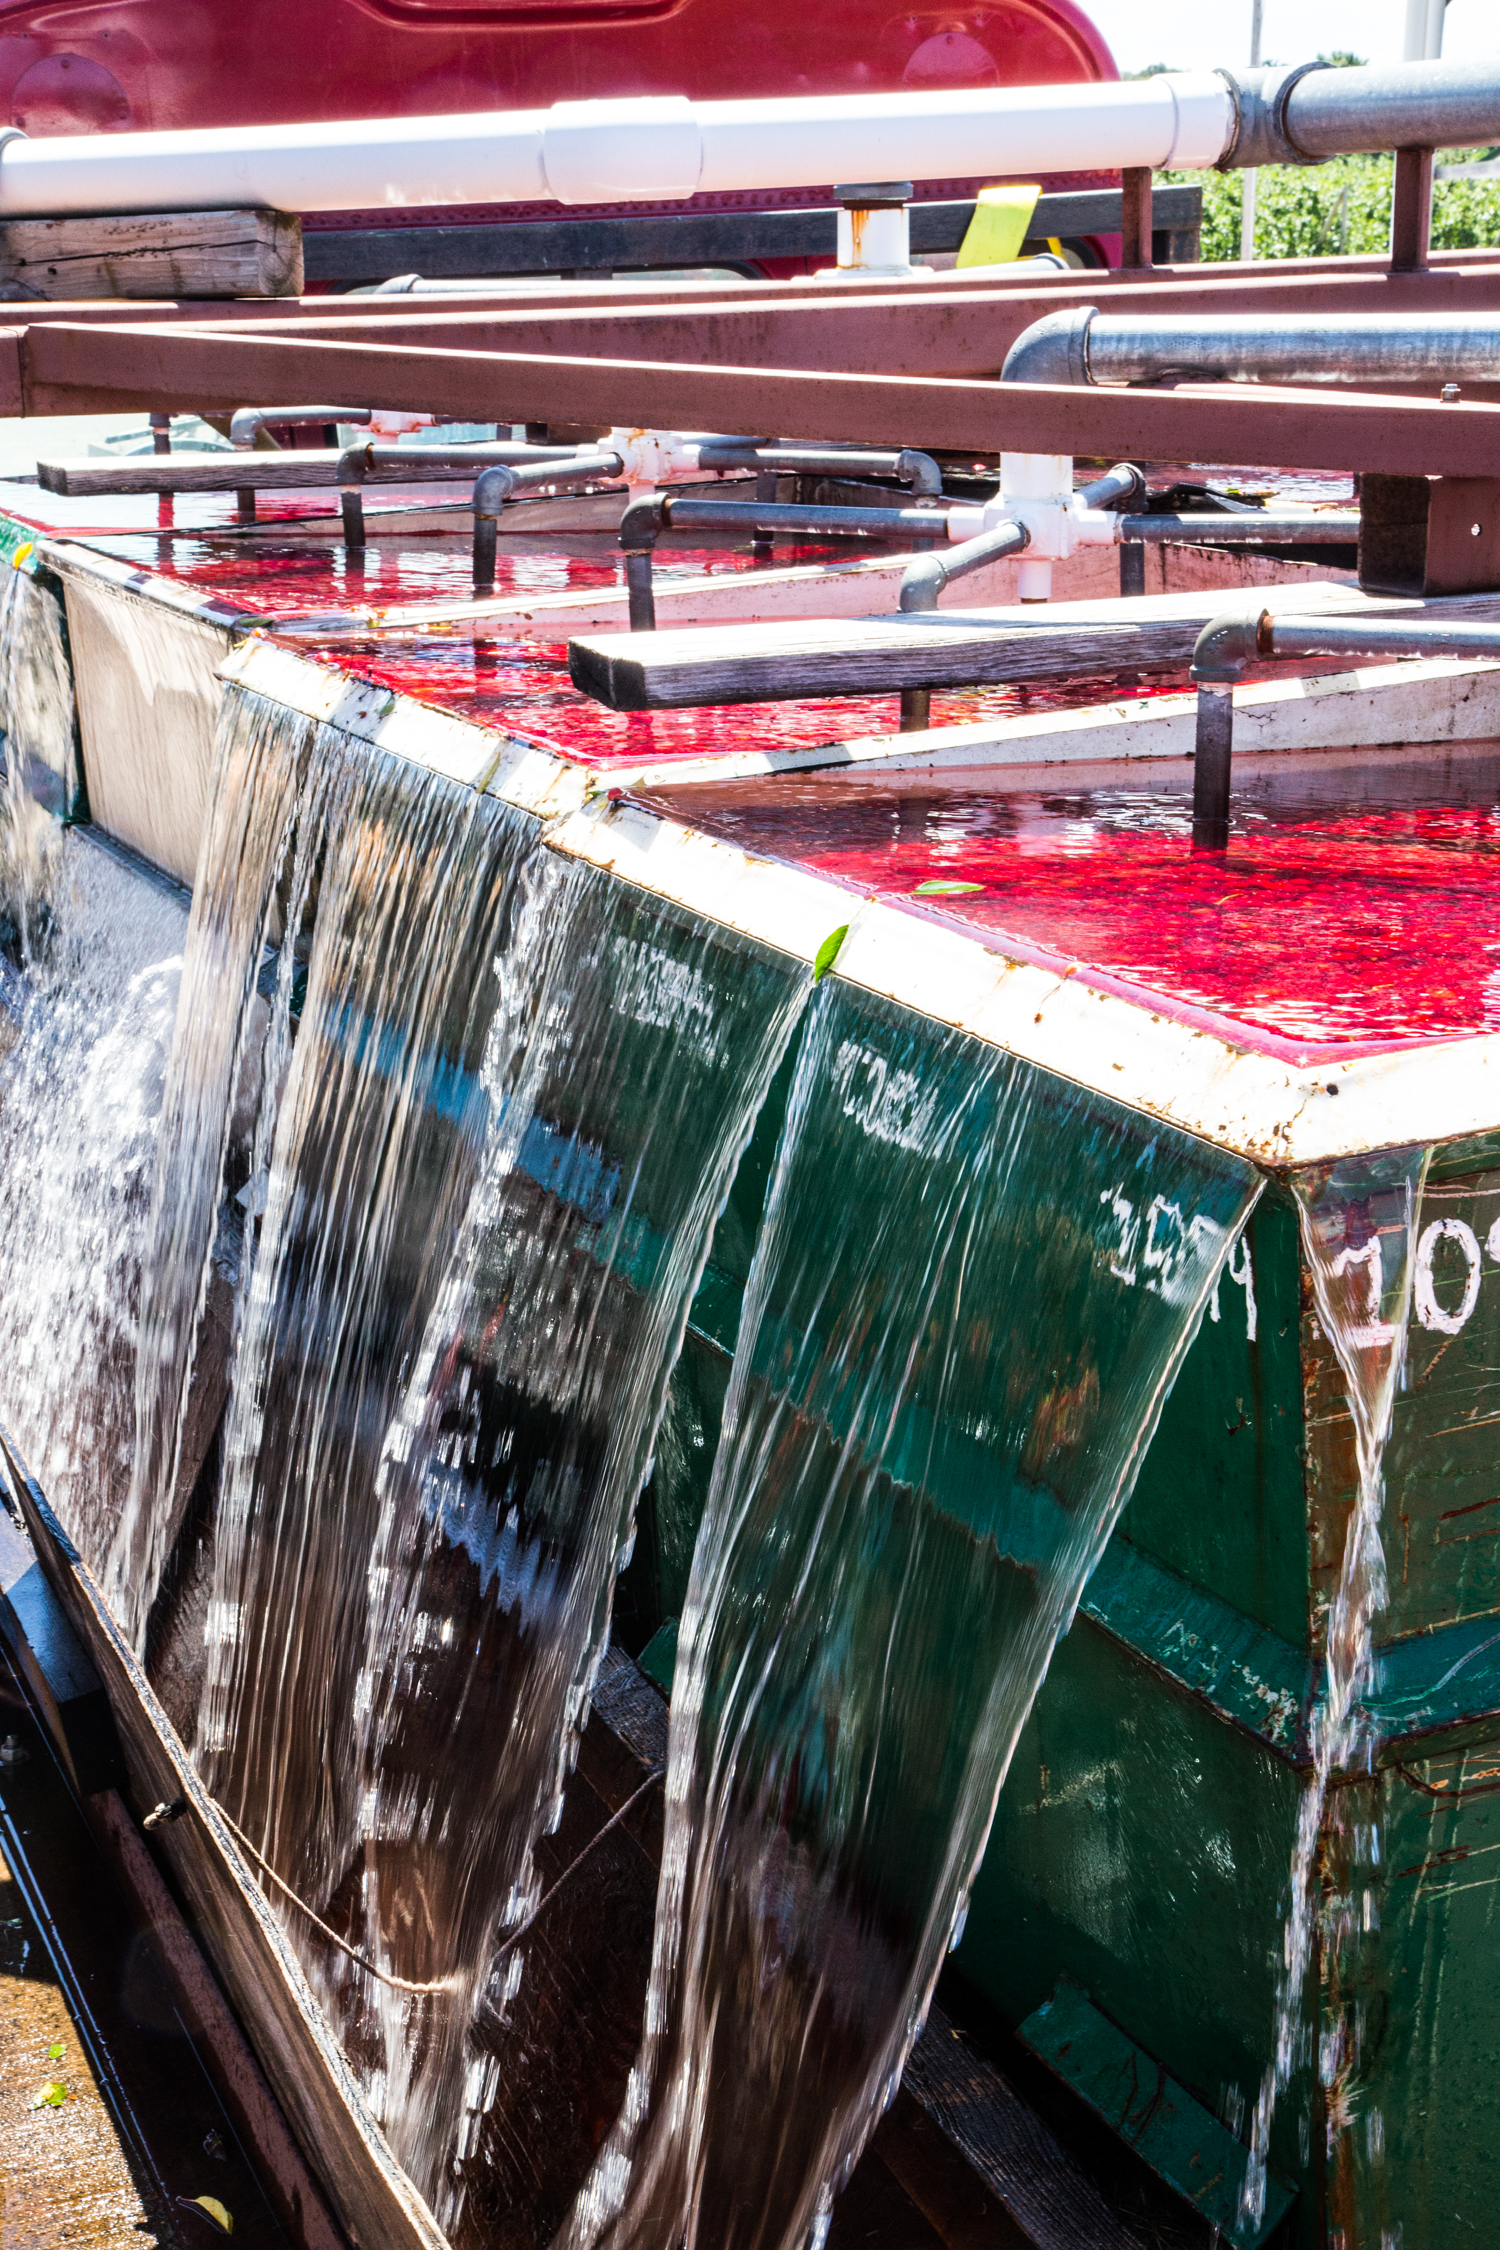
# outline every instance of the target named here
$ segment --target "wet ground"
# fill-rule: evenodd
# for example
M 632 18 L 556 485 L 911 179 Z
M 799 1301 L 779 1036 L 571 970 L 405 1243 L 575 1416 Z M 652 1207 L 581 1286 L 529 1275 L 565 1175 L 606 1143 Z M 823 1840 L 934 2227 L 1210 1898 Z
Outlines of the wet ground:
M 170 1989 L 148 1934 L 137 1927 L 8 1666 L 0 1658 L 0 1744 L 9 1736 L 23 1756 L 15 1763 L 0 1762 L 0 2250 L 138 2250 L 143 2243 L 184 2250 L 225 2238 L 218 2224 L 194 2205 L 205 2196 L 224 2206 L 241 2250 L 286 2250 L 286 2242 L 172 2005 Z

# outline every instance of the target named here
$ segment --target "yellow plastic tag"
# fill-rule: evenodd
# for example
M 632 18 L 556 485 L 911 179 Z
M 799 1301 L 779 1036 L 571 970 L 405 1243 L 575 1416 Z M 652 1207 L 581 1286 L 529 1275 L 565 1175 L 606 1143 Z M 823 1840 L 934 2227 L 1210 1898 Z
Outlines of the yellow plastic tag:
M 1012 262 L 1026 239 L 1040 192 L 1040 184 L 1011 184 L 985 188 L 979 192 L 974 213 L 957 256 L 956 264 L 959 268 Z

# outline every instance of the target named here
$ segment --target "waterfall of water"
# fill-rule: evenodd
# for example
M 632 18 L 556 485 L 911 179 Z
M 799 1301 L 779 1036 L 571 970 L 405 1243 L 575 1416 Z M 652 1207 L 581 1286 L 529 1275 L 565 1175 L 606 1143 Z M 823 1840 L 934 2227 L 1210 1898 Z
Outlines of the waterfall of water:
M 387 1966 L 416 1981 L 448 1974 L 453 1988 L 440 2002 L 414 2001 L 377 1987 L 385 2060 L 384 2120 L 396 2146 L 452 2222 L 494 2073 L 465 2043 L 476 2005 L 502 2010 L 522 1971 L 518 1953 L 488 1982 L 495 1939 L 533 1903 L 532 1844 L 556 1820 L 607 1632 L 611 1596 L 714 1221 L 801 1006 L 806 977 L 583 866 L 554 867 L 525 968 L 538 1026 L 492 1127 L 477 1188 L 385 1451 L 382 1526 L 374 1557 L 364 1745 L 368 1806 L 364 1907 L 369 1940 Z M 484 1069 L 488 1081 L 504 1079 L 515 1051 L 513 1025 L 497 1016 Z M 453 2117 L 461 2118 L 453 2172 L 434 2170 Z
M 13 913 L 0 967 L 0 1259 L 21 1284 L 0 1291 L 0 1362 L 5 1368 L 5 1412 L 19 1445 L 80 1548 L 96 1566 L 107 1549 L 128 1483 L 132 1446 L 136 1322 L 162 1084 L 176 1007 L 186 911 L 183 896 L 78 829 L 65 832 L 33 805 L 46 830 L 44 870 L 27 889 L 29 910 Z
M 682 1625 L 673 1704 L 665 1844 L 644 2040 L 623 2111 L 558 2242 L 619 2250 L 789 2250 L 824 2233 L 835 2194 L 895 2085 L 966 1900 L 1018 1730 L 1126 1496 L 1172 1378 L 1258 1187 L 1248 1167 L 830 980 L 810 1014 L 742 1324 L 714 1477 Z
M 1372 1628 L 1387 1596 L 1381 1530 L 1384 1455 L 1404 1363 L 1414 1269 L 1416 1217 L 1431 1150 L 1409 1148 L 1347 1159 L 1294 1177 L 1302 1241 L 1320 1324 L 1338 1362 L 1353 1423 L 1357 1478 L 1336 1591 L 1326 1619 L 1325 1678 L 1310 1724 L 1312 1771 L 1299 1803 L 1272 2054 L 1257 2099 L 1240 2215 L 1254 2225 L 1263 2213 L 1271 2126 L 1276 2104 L 1306 2052 L 1304 1995 L 1319 1925 L 1318 1856 L 1334 1777 L 1370 1763 L 1374 1752 L 1365 1706 L 1372 1670 Z M 1330 2141 L 1351 2120 L 1337 2091 L 1353 2060 L 1348 2024 L 1332 2024 L 1319 2045 Z
M 353 762 L 344 736 L 288 720 L 285 710 L 238 691 L 226 698 L 218 732 L 212 814 L 189 920 L 153 1194 L 135 1385 L 135 1438 L 129 1491 L 106 1567 L 106 1588 L 117 1618 L 139 1646 L 201 1462 L 223 1408 L 232 1364 L 235 1284 L 248 1278 L 244 1215 L 257 1202 L 290 1049 L 290 1000 L 313 878 L 352 789 Z M 272 974 L 265 969 L 268 939 L 280 938 Z
M 187 1423 L 229 1187 L 248 1205 L 232 1392 L 225 1426 L 195 1756 L 210 1786 L 291 1888 L 396 1976 L 440 1991 L 398 1994 L 337 1953 L 284 1901 L 288 1927 L 406 2168 L 453 2224 L 489 2081 L 469 2039 L 477 2010 L 501 2017 L 521 1956 L 490 1980 L 496 1938 L 527 1909 L 535 1838 L 554 1819 L 608 1628 L 611 1592 L 711 1229 L 806 992 L 806 973 L 544 850 L 534 820 L 236 693 L 230 696 L 213 828 L 200 870 L 155 1207 L 152 1287 L 139 1380 L 141 1478 L 115 1551 L 116 1594 L 141 1625 L 185 1502 Z M 280 933 L 267 1030 L 257 988 L 266 941 Z M 294 1039 L 287 1012 L 294 977 L 304 991 Z

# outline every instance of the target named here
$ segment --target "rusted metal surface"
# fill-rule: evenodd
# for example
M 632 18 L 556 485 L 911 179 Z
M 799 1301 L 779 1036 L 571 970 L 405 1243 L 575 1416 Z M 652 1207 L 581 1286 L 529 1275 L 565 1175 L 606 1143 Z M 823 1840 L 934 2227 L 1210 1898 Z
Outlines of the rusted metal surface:
M 428 299 L 359 300 L 359 310 L 288 309 L 285 320 L 260 317 L 235 325 L 254 337 L 326 338 L 355 343 L 802 369 L 960 377 L 997 374 L 1013 341 L 1038 318 L 1076 303 L 1108 302 L 1112 314 L 1241 313 L 1259 315 L 1394 313 L 1434 315 L 1500 309 L 1500 260 L 1486 264 L 1396 275 L 1380 270 L 1329 274 L 1230 269 L 1220 282 L 1201 267 L 1156 280 L 1134 275 L 1100 291 L 1096 273 L 1070 274 L 1039 286 L 976 285 L 923 292 L 920 319 L 904 284 L 852 295 L 844 289 L 758 292 L 709 299 L 575 303 L 491 302 L 439 309 Z M 1435 387 L 1419 380 L 1410 386 L 1425 395 Z
M 1451 405 L 1416 399 L 1243 386 L 1185 386 L 1170 392 L 1021 386 L 740 366 L 712 367 L 393 347 L 189 329 L 119 327 L 108 332 L 60 324 L 21 337 L 0 329 L 0 412 L 9 387 L 30 414 L 230 406 L 247 396 L 293 404 L 312 390 L 459 418 L 770 430 L 795 436 L 992 453 L 1001 449 L 1169 461 L 1216 461 L 1356 472 L 1375 466 L 1407 474 L 1500 475 L 1500 406 L 1467 400 Z
M 1423 271 L 1429 263 L 1433 175 L 1433 150 L 1429 148 L 1403 148 L 1395 152 L 1392 217 L 1391 266 L 1393 272 Z
M 1126 271 L 1136 273 L 1152 268 L 1153 193 L 1151 171 L 1146 168 L 1131 168 L 1122 172 L 1122 241 L 1121 264 Z

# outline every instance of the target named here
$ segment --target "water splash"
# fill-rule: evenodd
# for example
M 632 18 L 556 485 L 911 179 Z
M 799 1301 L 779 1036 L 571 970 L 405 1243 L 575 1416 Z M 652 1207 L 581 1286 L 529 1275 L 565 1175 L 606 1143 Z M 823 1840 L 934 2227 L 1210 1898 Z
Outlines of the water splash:
M 406 2169 L 453 2224 L 494 2070 L 469 2040 L 477 2012 L 501 2017 L 522 1959 L 488 1977 L 497 1936 L 527 1909 L 535 1838 L 555 1818 L 607 1633 L 611 1594 L 713 1223 L 806 991 L 806 971 L 546 850 L 530 817 L 232 691 L 215 820 L 200 877 L 154 1223 L 156 1293 L 141 1367 L 141 1503 L 115 1546 L 118 1575 L 142 1618 L 183 1506 L 185 1426 L 226 1192 L 245 1173 L 239 1324 L 206 1606 L 208 1650 L 193 1753 L 210 1787 L 299 1898 L 395 1975 L 442 1991 L 398 1996 L 332 1948 L 284 1901 L 287 1928 Z M 258 964 L 279 929 L 267 1030 Z M 294 1039 L 289 1018 L 292 982 L 305 987 Z
M 717 1462 L 682 1625 L 673 1703 L 665 1844 L 644 2039 L 622 2113 L 558 2242 L 569 2250 L 673 2250 L 685 2240 L 728 2250 L 796 2250 L 825 2231 L 832 2202 L 897 2082 L 972 1883 L 1016 1736 L 1130 1487 L 1174 1374 L 1258 1188 L 1247 1166 L 828 980 L 810 1014 L 740 1333 Z
M 288 722 L 285 709 L 235 689 L 225 700 L 217 733 L 212 813 L 191 909 L 153 1191 L 135 1389 L 135 1438 L 129 1492 L 104 1573 L 108 1596 L 121 1625 L 139 1647 L 202 1460 L 224 1406 L 237 1326 L 236 1285 L 248 1279 L 244 1219 L 263 1179 L 290 1050 L 290 998 L 311 884 L 348 794 L 348 747 L 341 734 Z M 268 976 L 265 951 L 279 924 L 279 944 Z
M 182 895 L 78 830 L 61 833 L 44 813 L 50 829 L 45 926 L 24 919 L 0 961 L 0 1258 L 26 1285 L 0 1292 L 0 1362 L 5 1368 L 5 1414 L 19 1444 L 71 1534 L 96 1568 L 109 1544 L 127 1488 L 133 1436 L 133 1383 L 140 1282 L 163 1081 L 177 1001 L 186 908 Z
M 483 1067 L 493 1119 L 478 1183 L 386 1447 L 371 1591 L 363 1759 L 366 1804 L 362 1902 L 368 1944 L 387 1968 L 414 1981 L 450 1976 L 443 1999 L 417 2002 L 378 1986 L 386 2131 L 450 2225 L 457 2217 L 490 2086 L 468 2036 L 477 2009 L 501 2017 L 523 1968 L 517 1954 L 491 1979 L 495 1942 L 535 1904 L 534 1841 L 556 1827 L 607 1632 L 616 1566 L 627 1556 L 671 1372 L 719 1210 L 808 988 L 805 972 L 579 864 L 552 863 L 511 955 L 514 981 L 535 1025 L 522 1050 L 512 1012 L 497 1013 Z
M 1306 2056 L 1304 1992 L 1319 1931 L 1318 1858 L 1333 1777 L 1372 1762 L 1375 1746 L 1365 1705 L 1372 1674 L 1372 1630 L 1387 1597 L 1381 1530 L 1384 1455 L 1404 1363 L 1413 1283 L 1416 1217 L 1431 1151 L 1421 1147 L 1348 1158 L 1298 1174 L 1292 1182 L 1318 1319 L 1339 1364 L 1354 1428 L 1358 1486 L 1346 1533 L 1338 1584 L 1326 1621 L 1325 1680 L 1309 1726 L 1312 1772 L 1299 1801 L 1273 2047 L 1257 2099 L 1240 2210 L 1241 2222 L 1256 2226 L 1263 2216 L 1271 2129 L 1279 2097 Z M 1335 2019 L 1319 2039 L 1319 2072 L 1328 2094 L 1329 2140 L 1349 2121 L 1338 2095 L 1352 2058 L 1346 2025 Z

